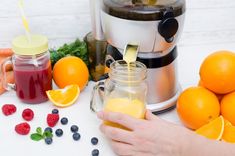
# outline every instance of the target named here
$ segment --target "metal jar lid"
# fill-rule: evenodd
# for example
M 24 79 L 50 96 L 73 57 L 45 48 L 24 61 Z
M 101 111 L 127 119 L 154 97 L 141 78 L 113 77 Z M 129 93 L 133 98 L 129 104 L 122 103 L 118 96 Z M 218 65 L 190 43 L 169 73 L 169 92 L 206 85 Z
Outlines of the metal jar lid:
M 165 12 L 169 11 L 172 12 L 174 17 L 176 17 L 182 15 L 185 11 L 185 0 L 103 0 L 103 11 L 112 16 L 114 16 L 120 18 L 129 20 L 146 21 L 150 21 L 161 20 L 164 16 Z

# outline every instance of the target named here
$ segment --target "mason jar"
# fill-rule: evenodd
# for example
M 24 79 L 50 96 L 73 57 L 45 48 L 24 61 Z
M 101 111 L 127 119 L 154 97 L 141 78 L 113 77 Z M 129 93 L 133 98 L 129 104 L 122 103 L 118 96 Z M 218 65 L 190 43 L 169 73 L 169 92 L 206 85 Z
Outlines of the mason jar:
M 101 81 L 96 84 L 93 90 L 92 97 L 90 105 L 91 110 L 95 112 L 102 110 L 107 111 L 123 113 L 137 118 L 144 118 L 145 113 L 146 109 L 146 103 L 147 85 L 145 81 L 147 73 L 146 66 L 140 62 L 136 61 L 129 64 L 122 60 L 120 60 L 112 63 L 110 66 L 109 78 L 104 81 Z M 108 125 L 110 125 L 118 127 L 114 123 Z
M 12 57 L 7 58 L 2 64 L 3 74 L 4 80 L 3 85 L 6 90 L 10 90 L 12 89 L 16 91 L 16 95 L 22 102 L 31 104 L 35 104 L 44 102 L 48 100 L 46 93 L 46 91 L 52 89 L 52 71 L 51 67 L 50 54 L 48 50 L 48 40 L 45 36 L 39 35 L 31 35 L 30 39 L 26 36 L 19 36 L 14 39 L 12 43 L 12 49 L 14 53 Z M 13 84 L 8 83 L 6 79 L 6 74 L 5 69 L 8 65 L 12 65 L 13 67 L 15 83 Z

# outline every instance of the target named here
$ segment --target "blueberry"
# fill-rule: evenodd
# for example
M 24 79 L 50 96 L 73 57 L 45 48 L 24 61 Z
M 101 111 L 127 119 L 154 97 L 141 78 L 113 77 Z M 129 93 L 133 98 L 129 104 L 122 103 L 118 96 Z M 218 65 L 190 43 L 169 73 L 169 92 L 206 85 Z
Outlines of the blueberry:
M 71 126 L 71 131 L 74 133 L 76 133 L 78 130 L 79 129 L 78 126 L 74 125 Z
M 73 134 L 73 139 L 76 141 L 78 141 L 80 138 L 81 137 L 79 133 L 77 133 L 77 132 Z
M 58 114 L 59 112 L 59 110 L 57 109 L 53 109 L 52 112 L 52 114 Z
M 45 138 L 45 143 L 49 145 L 53 142 L 52 138 Z
M 98 143 L 98 138 L 94 137 L 91 139 L 91 143 L 94 145 L 97 145 Z
M 68 119 L 65 117 L 64 116 L 61 120 L 61 124 L 66 125 L 68 123 Z
M 61 129 L 57 129 L 55 132 L 55 134 L 59 137 L 61 137 L 63 134 L 63 130 Z
M 44 129 L 44 133 L 46 131 L 48 131 L 52 133 L 53 133 L 53 131 L 51 127 L 48 127 Z
M 94 149 L 93 151 L 92 149 L 92 156 L 99 156 L 99 150 L 98 149 Z

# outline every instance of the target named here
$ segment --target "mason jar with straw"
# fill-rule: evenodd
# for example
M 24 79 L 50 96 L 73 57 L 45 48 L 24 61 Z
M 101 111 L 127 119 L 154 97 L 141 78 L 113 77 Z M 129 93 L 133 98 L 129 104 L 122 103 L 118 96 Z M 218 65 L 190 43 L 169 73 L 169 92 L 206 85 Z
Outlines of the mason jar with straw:
M 13 56 L 8 58 L 2 63 L 1 68 L 3 72 L 3 85 L 5 89 L 10 90 L 15 90 L 18 98 L 24 103 L 35 104 L 44 102 L 48 100 L 46 93 L 46 91 L 52 89 L 52 72 L 50 58 L 50 54 L 48 50 L 48 40 L 46 36 L 40 35 L 34 35 L 30 33 L 29 29 L 29 25 L 24 13 L 23 6 L 23 1 L 19 1 L 19 7 L 21 12 L 23 23 L 25 30 L 26 34 L 17 37 L 13 39 L 12 44 L 12 49 L 14 53 Z M 7 83 L 5 68 L 10 64 L 12 64 L 14 72 L 15 83 L 13 84 Z

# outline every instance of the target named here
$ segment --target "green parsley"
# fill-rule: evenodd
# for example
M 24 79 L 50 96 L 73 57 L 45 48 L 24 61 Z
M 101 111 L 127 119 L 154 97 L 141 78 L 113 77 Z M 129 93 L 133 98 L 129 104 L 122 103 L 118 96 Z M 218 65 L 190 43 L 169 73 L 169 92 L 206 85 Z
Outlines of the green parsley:
M 81 41 L 78 39 L 75 40 L 75 41 L 69 44 L 64 44 L 63 46 L 56 50 L 57 49 L 51 49 L 49 50 L 50 54 L 50 56 L 52 67 L 53 67 L 56 62 L 60 59 L 66 56 L 75 56 L 81 58 L 86 64 L 88 68 L 88 53 L 87 46 L 85 41 Z

